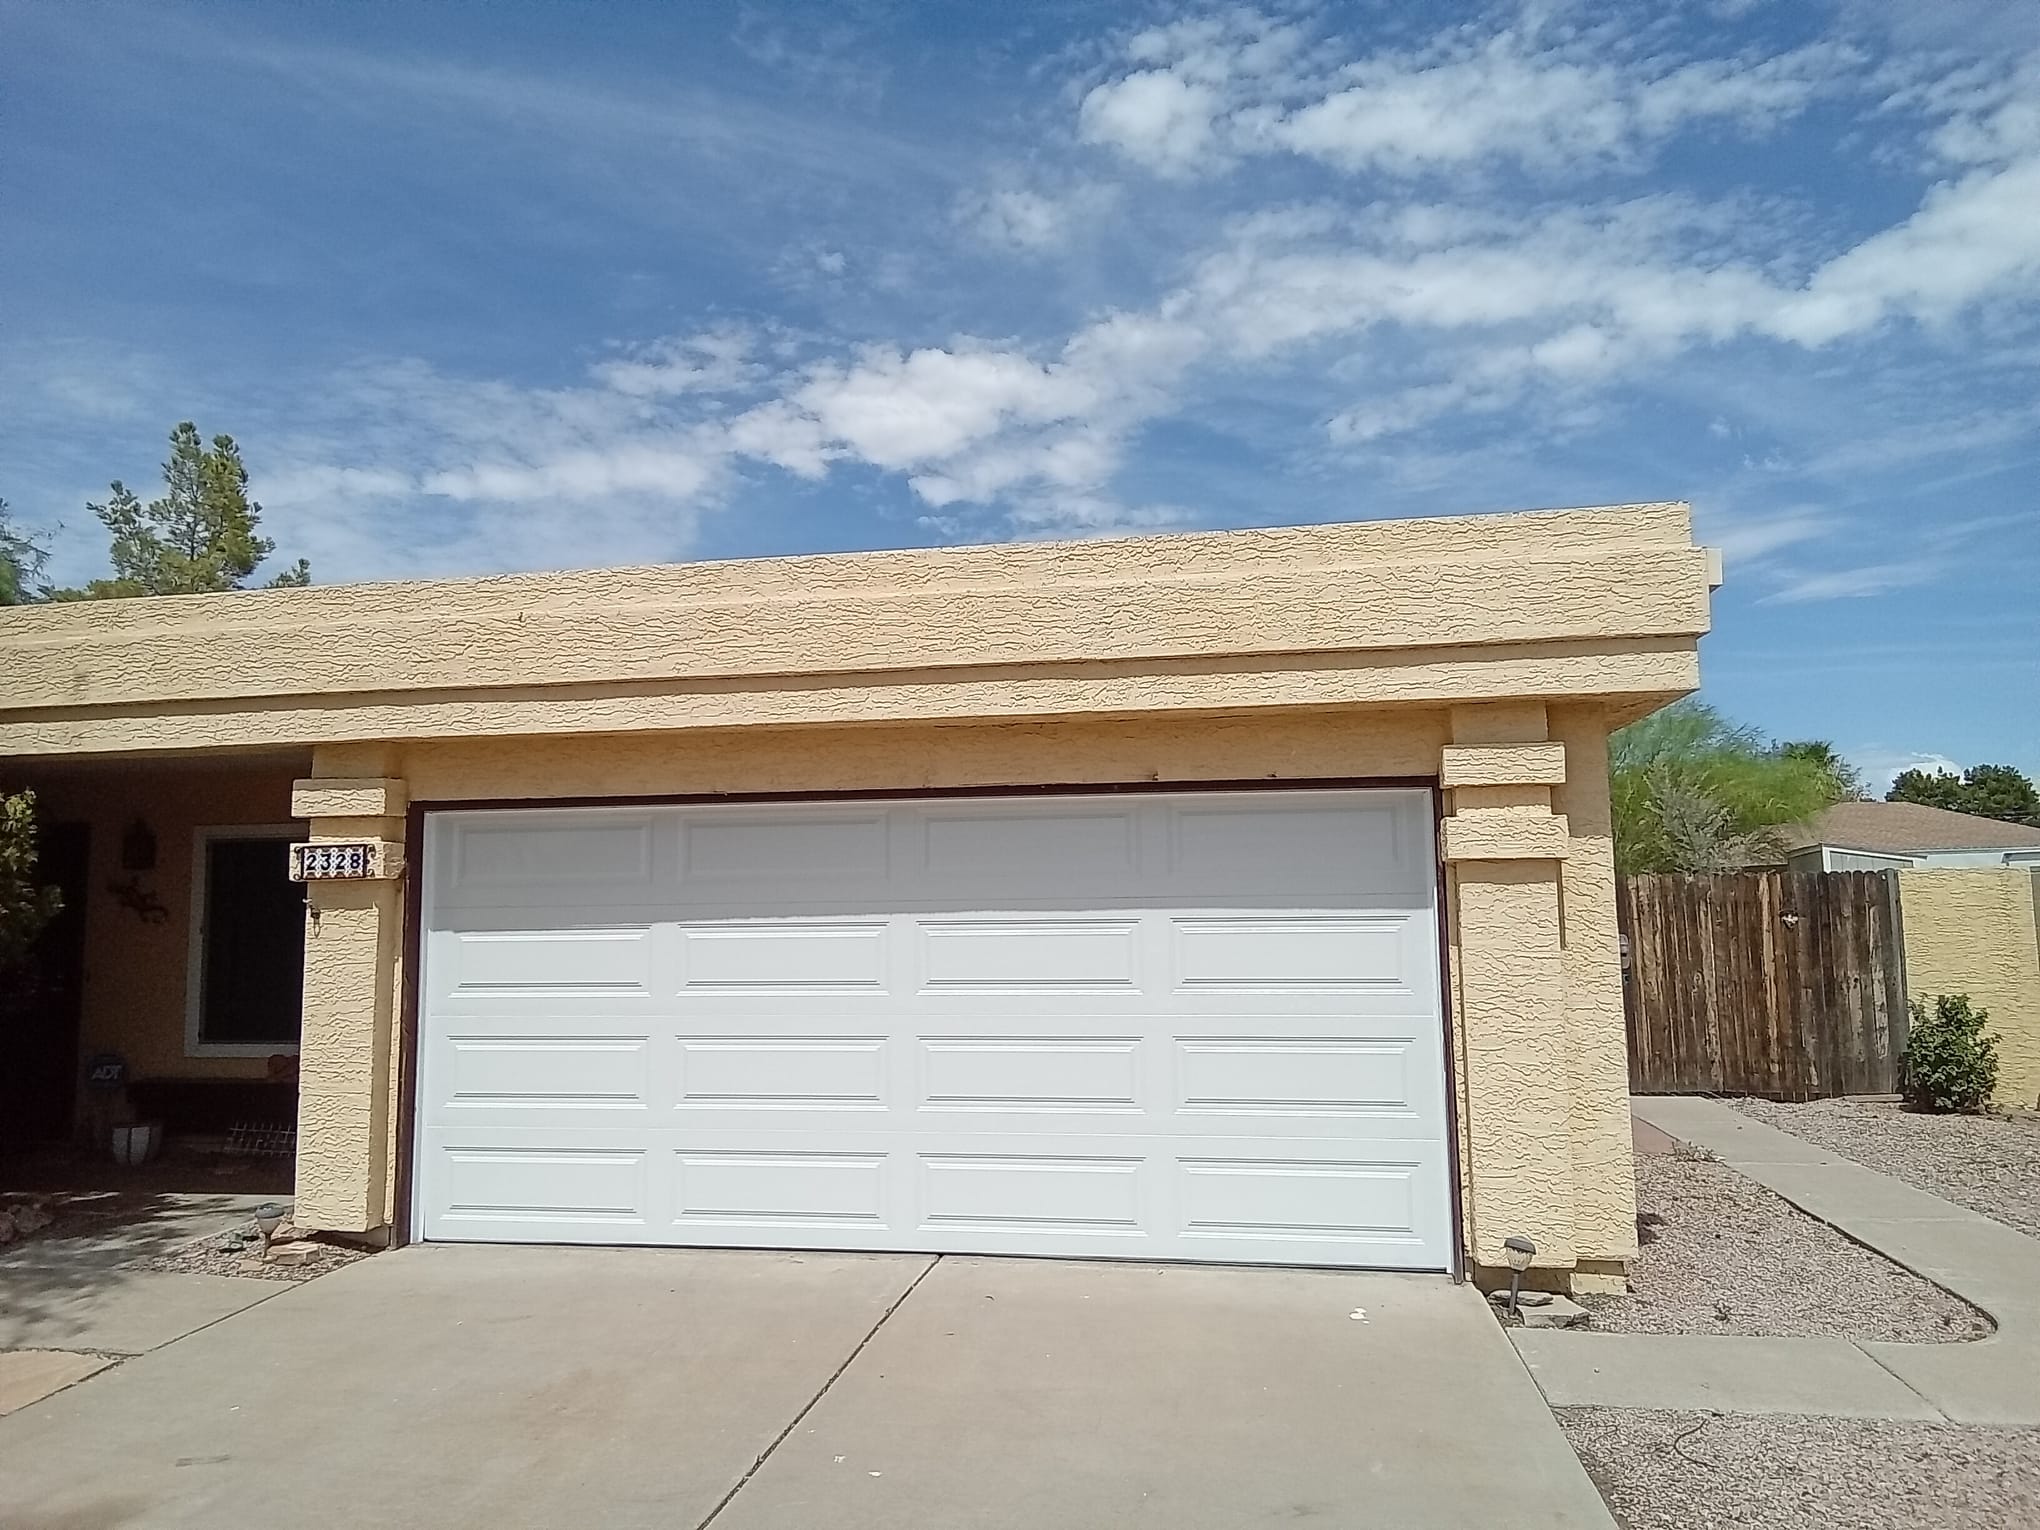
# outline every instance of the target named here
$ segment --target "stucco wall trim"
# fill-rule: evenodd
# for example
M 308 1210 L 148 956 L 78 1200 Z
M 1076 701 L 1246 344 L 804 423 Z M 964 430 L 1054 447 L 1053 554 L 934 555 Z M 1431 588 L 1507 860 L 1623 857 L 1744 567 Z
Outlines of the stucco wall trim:
M 404 816 L 408 799 L 405 781 L 389 778 L 329 779 L 303 779 L 293 783 L 292 816 L 308 820 L 326 818 L 391 818 Z
M 1444 821 L 1443 855 L 1446 862 L 1565 860 L 1570 853 L 1570 834 L 1565 816 L 1539 811 L 1500 811 L 1455 814 Z
M 1442 751 L 1440 784 L 1449 788 L 1461 787 L 1474 788 L 1514 785 L 1560 785 L 1567 778 L 1564 746 L 1558 742 L 1510 745 L 1447 745 Z

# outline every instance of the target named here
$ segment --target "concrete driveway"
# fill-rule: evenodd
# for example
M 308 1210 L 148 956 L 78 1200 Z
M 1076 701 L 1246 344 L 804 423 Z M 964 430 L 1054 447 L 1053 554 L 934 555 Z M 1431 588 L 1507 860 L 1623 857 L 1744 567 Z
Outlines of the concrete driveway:
M 1295 1521 L 1417 1529 L 1499 1523 L 1532 1530 L 1612 1524 L 1509 1344 L 1472 1291 L 1426 1277 L 1020 1260 L 776 1253 L 420 1246 L 377 1257 L 286 1292 L 0 1420 L 0 1466 L 9 1530 L 107 1530 L 256 1521 L 277 1527 L 377 1524 L 690 1530 L 1057 1530 L 1130 1525 L 1185 1530 Z

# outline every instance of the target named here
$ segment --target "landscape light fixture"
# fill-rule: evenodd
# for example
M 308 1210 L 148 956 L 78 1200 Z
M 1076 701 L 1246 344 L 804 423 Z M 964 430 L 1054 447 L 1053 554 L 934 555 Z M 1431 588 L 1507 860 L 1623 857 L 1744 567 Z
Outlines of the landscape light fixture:
M 272 1239 L 285 1217 L 286 1209 L 282 1204 L 272 1201 L 263 1203 L 255 1209 L 254 1217 L 261 1235 L 263 1250 L 266 1255 Z
M 1508 1310 L 1512 1316 L 1518 1315 L 1522 1273 L 1528 1268 L 1536 1253 L 1536 1246 L 1528 1237 L 1521 1235 L 1512 1235 L 1504 1240 L 1504 1251 L 1511 1273 L 1510 1296 Z

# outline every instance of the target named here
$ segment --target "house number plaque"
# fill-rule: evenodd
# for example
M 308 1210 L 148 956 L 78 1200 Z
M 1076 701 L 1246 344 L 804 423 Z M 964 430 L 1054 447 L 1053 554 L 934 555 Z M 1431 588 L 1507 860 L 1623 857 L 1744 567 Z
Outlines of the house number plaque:
M 396 847 L 385 842 L 372 841 L 322 841 L 292 845 L 290 875 L 299 882 L 384 879 L 396 875 Z

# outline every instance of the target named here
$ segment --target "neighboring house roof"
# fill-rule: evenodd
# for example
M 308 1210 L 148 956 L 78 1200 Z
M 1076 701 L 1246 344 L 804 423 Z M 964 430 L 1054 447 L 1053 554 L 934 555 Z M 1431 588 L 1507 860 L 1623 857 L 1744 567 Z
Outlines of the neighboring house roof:
M 1910 802 L 1849 801 L 1835 804 L 1806 824 L 1790 827 L 1784 836 L 1791 851 L 1819 845 L 1871 853 L 1908 854 L 2000 849 L 2040 849 L 2040 829 Z

